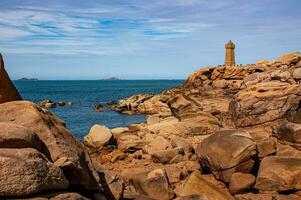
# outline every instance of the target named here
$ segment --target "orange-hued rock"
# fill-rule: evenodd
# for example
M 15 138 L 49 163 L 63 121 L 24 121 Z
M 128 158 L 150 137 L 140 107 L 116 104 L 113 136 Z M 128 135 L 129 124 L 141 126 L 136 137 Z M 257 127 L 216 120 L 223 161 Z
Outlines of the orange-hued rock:
M 301 53 L 299 52 L 294 52 L 290 53 L 283 55 L 277 59 L 279 60 L 277 61 L 283 62 L 294 63 L 294 64 L 301 60 Z
M 0 122 L 0 148 L 33 148 L 39 150 L 37 151 L 41 151 L 44 147 L 43 143 L 40 139 L 37 134 L 36 134 L 30 129 L 23 126 L 12 123 L 6 123 Z
M 79 142 L 65 126 L 64 122 L 46 110 L 39 107 L 35 104 L 27 101 L 14 101 L 0 104 L 0 122 L 9 122 L 26 127 L 36 133 L 44 144 L 46 146 L 42 151 L 54 164 L 62 169 L 69 181 L 71 185 L 89 189 L 97 187 L 97 183 L 92 173 L 93 169 L 89 163 L 89 156 L 85 153 L 83 145 Z
M 255 184 L 256 178 L 255 176 L 251 174 L 239 173 L 233 173 L 231 177 L 229 186 L 229 190 L 231 194 L 236 194 L 244 192 L 250 190 Z
M 209 168 L 217 178 L 225 182 L 229 182 L 232 174 L 236 172 L 241 172 L 248 173 L 252 168 L 254 164 L 251 159 L 253 156 L 257 154 L 256 148 L 256 144 L 252 138 L 248 133 L 243 131 L 227 130 L 228 131 L 223 131 L 213 134 L 200 143 L 196 150 L 200 160 L 202 166 Z
M 188 197 L 194 195 L 199 195 L 204 198 L 202 199 L 215 200 L 234 200 L 234 199 L 228 192 L 217 187 L 211 183 L 204 179 L 199 171 L 195 171 L 190 175 L 182 186 L 176 189 L 176 192 L 177 196 L 182 197 Z
M 130 181 L 135 189 L 135 191 L 143 195 L 145 195 L 149 196 L 154 199 L 161 200 L 168 200 L 173 198 L 174 194 L 174 193 L 171 187 L 165 170 L 163 169 L 155 169 L 155 170 L 148 172 L 146 171 L 139 174 L 134 175 L 131 179 Z
M 259 171 L 257 176 L 255 188 L 260 190 L 267 191 L 280 191 L 297 190 L 301 189 L 301 158 L 286 157 L 274 156 L 270 156 L 266 157 L 261 161 Z
M 127 128 L 116 129 L 112 132 L 117 141 L 118 151 L 122 151 L 122 160 L 111 159 L 116 150 L 101 151 L 98 155 L 94 154 L 93 158 L 100 161 L 104 167 L 123 174 L 126 181 L 136 174 L 146 174 L 155 169 L 165 169 L 168 180 L 177 195 L 175 199 L 180 200 L 198 199 L 203 200 L 211 200 L 234 199 L 228 192 L 233 194 L 237 200 L 294 200 L 300 199 L 300 186 L 301 130 L 301 53 L 291 53 L 274 60 L 263 60 L 251 65 L 241 66 L 227 66 L 205 67 L 191 74 L 185 82 L 179 86 L 165 91 L 161 94 L 139 94 L 119 101 L 115 107 L 118 112 L 131 114 L 142 113 L 149 115 L 146 123 L 132 125 Z M 157 199 L 144 194 L 131 194 L 133 188 L 128 187 L 125 192 L 129 197 L 144 199 Z M 165 188 L 156 186 L 156 191 Z M 143 190 L 150 189 L 145 186 Z
M 19 93 L 10 79 L 4 67 L 4 62 L 2 54 L 0 54 L 0 103 L 2 103 L 12 101 L 20 100 L 22 99 Z
M 18 149 L 12 148 L 0 148 L 0 196 L 13 197 L 21 197 L 26 196 L 47 190 L 58 190 L 67 189 L 69 184 L 62 170 L 57 166 L 49 161 L 44 155 L 40 153 L 36 150 L 31 148 L 22 148 Z
M 293 113 L 297 111 L 301 97 L 301 88 L 298 84 L 293 85 L 289 83 L 277 81 L 266 82 L 258 83 L 240 91 L 235 95 L 235 99 L 230 103 L 230 111 L 233 117 L 234 124 L 239 127 L 253 126 L 273 121 L 279 119 L 283 118 L 289 113 Z

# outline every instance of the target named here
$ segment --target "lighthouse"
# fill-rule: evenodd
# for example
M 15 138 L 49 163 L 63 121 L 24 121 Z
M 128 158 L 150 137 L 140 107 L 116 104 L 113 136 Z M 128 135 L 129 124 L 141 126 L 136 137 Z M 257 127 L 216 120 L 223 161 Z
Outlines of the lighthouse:
M 225 45 L 226 51 L 225 60 L 225 64 L 223 65 L 228 66 L 235 66 L 235 55 L 234 51 L 235 47 L 235 45 L 231 40 Z

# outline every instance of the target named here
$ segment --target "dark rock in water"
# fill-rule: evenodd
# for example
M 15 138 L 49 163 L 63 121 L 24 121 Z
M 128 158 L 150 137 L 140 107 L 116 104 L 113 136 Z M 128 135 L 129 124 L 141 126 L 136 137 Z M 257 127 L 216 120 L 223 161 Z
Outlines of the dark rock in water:
M 115 101 L 108 101 L 107 104 L 109 106 L 116 105 L 118 103 Z
M 103 112 L 104 110 L 104 106 L 101 104 L 95 104 L 94 107 L 95 108 L 97 112 Z
M 2 55 L 0 53 L 0 103 L 4 103 L 6 102 L 20 100 L 22 99 L 19 93 L 13 84 L 9 77 L 4 67 L 4 63 Z
M 57 103 L 53 101 L 49 100 L 45 100 L 36 104 L 38 105 L 38 106 L 46 108 L 53 108 L 57 106 L 57 105 L 62 107 L 65 106 L 71 106 L 73 103 L 69 101 L 60 101 Z
M 50 100 L 45 100 L 36 104 L 38 105 L 38 106 L 46 108 L 53 108 L 57 106 L 58 105 L 54 102 Z
M 69 101 L 70 102 L 66 101 L 59 101 L 58 104 L 60 106 L 71 106 L 73 103 Z

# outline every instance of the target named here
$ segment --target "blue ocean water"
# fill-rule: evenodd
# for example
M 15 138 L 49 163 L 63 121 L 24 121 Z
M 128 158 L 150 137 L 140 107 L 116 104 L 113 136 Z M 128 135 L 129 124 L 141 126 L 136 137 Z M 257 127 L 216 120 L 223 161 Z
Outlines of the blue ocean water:
M 73 105 L 69 107 L 59 107 L 48 109 L 54 114 L 66 122 L 67 126 L 76 137 L 81 140 L 88 132 L 91 127 L 95 124 L 101 124 L 111 128 L 129 125 L 132 123 L 139 123 L 146 120 L 144 115 L 124 115 L 108 109 L 104 112 L 96 112 L 93 107 L 93 104 L 99 103 L 104 104 L 109 101 L 115 101 L 139 93 L 160 93 L 165 90 L 180 85 L 184 80 L 115 80 L 111 81 L 107 80 L 98 80 L 96 81 L 14 81 L 17 88 L 24 99 L 34 102 L 39 102 L 48 99 L 56 102 L 61 101 L 69 101 L 73 102 Z

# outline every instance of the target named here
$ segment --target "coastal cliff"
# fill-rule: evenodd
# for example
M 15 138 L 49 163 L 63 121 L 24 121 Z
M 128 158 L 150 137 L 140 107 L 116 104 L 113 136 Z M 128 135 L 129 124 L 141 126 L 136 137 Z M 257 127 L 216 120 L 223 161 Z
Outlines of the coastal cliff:
M 21 98 L 18 91 L 17 90 L 10 79 L 4 67 L 4 62 L 2 54 L 0 54 L 0 84 L 0 103 L 8 102 L 9 101 L 20 100 Z
M 159 94 L 138 94 L 123 100 L 112 106 L 116 111 L 127 114 L 143 113 L 148 115 L 147 122 L 128 126 L 109 129 L 100 125 L 94 125 L 84 140 L 85 145 L 75 138 L 62 121 L 47 110 L 27 101 L 22 101 L 19 95 L 11 97 L 9 92 L 0 90 L 3 100 L 0 105 L 0 198 L 43 199 L 95 199 L 108 200 L 113 199 L 186 200 L 190 199 L 223 200 L 301 200 L 301 135 L 301 108 L 301 53 L 291 53 L 272 61 L 261 61 L 256 64 L 247 66 L 223 66 L 203 68 L 191 74 L 183 84 Z M 1 77 L 1 84 L 7 81 Z M 11 87 L 16 95 L 18 91 Z
M 92 159 L 101 164 L 105 168 L 112 170 L 124 177 L 127 183 L 126 195 L 150 199 L 205 199 L 214 200 L 233 199 L 242 200 L 265 199 L 301 199 L 299 191 L 301 168 L 301 150 L 299 142 L 301 89 L 300 85 L 301 75 L 301 54 L 297 52 L 285 55 L 276 60 L 266 61 L 261 60 L 257 64 L 245 66 L 223 66 L 203 68 L 191 74 L 183 84 L 159 94 L 140 94 L 121 100 L 112 108 L 116 111 L 127 114 L 143 113 L 148 115 L 147 122 L 109 130 L 116 141 L 117 149 L 111 149 L 105 144 L 116 144 L 108 141 L 95 148 L 101 147 L 100 152 L 92 154 Z M 92 135 L 98 135 L 102 133 L 92 130 L 87 136 L 91 136 L 86 144 L 96 143 Z

